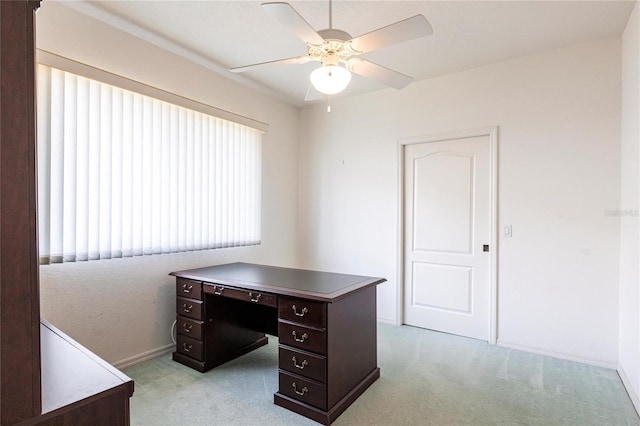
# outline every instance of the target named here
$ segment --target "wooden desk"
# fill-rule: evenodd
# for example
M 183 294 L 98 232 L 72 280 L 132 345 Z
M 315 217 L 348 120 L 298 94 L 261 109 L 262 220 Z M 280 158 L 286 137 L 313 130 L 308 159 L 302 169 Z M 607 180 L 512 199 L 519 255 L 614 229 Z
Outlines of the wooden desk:
M 203 372 L 268 343 L 265 333 L 279 336 L 279 391 L 274 394 L 274 403 L 326 425 L 330 424 L 378 378 L 376 335 L 376 285 L 387 280 L 379 278 L 302 270 L 240 263 L 170 273 L 176 277 L 177 311 L 177 347 L 173 355 L 173 360 Z

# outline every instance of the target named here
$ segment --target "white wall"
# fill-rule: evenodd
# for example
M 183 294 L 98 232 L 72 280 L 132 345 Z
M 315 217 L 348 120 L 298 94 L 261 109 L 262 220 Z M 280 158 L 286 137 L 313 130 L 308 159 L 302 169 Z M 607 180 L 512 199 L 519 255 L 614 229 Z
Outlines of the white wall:
M 41 315 L 111 363 L 120 363 L 148 352 L 164 348 L 171 343 L 170 328 L 175 316 L 175 294 L 174 279 L 166 274 L 172 271 L 234 261 L 250 261 L 258 263 L 297 266 L 297 168 L 298 110 L 215 74 L 202 67 L 70 9 L 57 2 L 44 2 L 37 14 L 37 43 L 38 47 L 159 88 L 270 124 L 270 130 L 263 138 L 263 186 L 262 245 L 245 248 L 224 249 L 199 252 L 43 266 L 40 270 Z
M 617 363 L 619 251 L 619 218 L 606 216 L 604 211 L 618 207 L 620 199 L 620 39 L 616 38 L 587 43 L 411 84 L 404 91 L 387 90 L 333 101 L 330 115 L 323 104 L 307 107 L 301 112 L 300 181 L 300 219 L 304 267 L 383 276 L 389 281 L 379 287 L 378 316 L 383 321 L 397 320 L 398 233 L 398 139 L 494 125 L 499 125 L 499 223 L 513 225 L 513 238 L 499 238 L 499 343 L 533 351 L 613 367 Z
M 637 200 L 637 163 L 629 163 L 626 153 L 639 149 L 628 141 L 624 146 L 623 181 L 620 185 L 620 40 L 601 40 L 412 84 L 402 92 L 387 90 L 346 99 L 334 99 L 331 115 L 322 104 L 301 111 L 255 92 L 192 63 L 53 2 L 44 2 L 37 19 L 38 47 L 270 124 L 270 132 L 264 137 L 263 184 L 263 245 L 255 247 L 48 266 L 41 268 L 42 315 L 110 362 L 118 363 L 170 345 L 169 329 L 174 317 L 174 287 L 168 271 L 239 260 L 384 276 L 390 281 L 379 287 L 379 318 L 393 323 L 397 317 L 398 177 L 397 142 L 399 138 L 493 125 L 500 125 L 499 221 L 513 225 L 514 238 L 499 240 L 499 341 L 503 344 L 609 366 L 618 361 L 618 275 L 628 282 L 624 259 L 637 259 L 638 244 L 624 237 L 631 220 L 607 217 L 604 211 L 628 206 L 620 201 L 620 187 L 625 200 Z M 620 287 L 620 363 L 638 390 L 638 293 L 637 285 Z M 637 5 L 624 38 L 624 84 L 637 87 Z M 623 126 L 626 141 L 637 140 L 637 105 L 623 99 Z M 637 319 L 629 328 L 621 324 L 628 315 Z M 635 301 L 624 299 L 627 290 L 635 293 Z M 619 249 L 624 260 L 618 264 Z
M 640 191 L 640 104 L 640 5 L 637 1 L 622 38 L 622 96 L 621 195 L 620 210 L 632 214 L 621 218 L 620 280 L 619 333 L 619 363 L 618 370 L 637 409 L 640 413 L 640 272 L 639 268 L 640 252 L 640 219 L 638 215 Z

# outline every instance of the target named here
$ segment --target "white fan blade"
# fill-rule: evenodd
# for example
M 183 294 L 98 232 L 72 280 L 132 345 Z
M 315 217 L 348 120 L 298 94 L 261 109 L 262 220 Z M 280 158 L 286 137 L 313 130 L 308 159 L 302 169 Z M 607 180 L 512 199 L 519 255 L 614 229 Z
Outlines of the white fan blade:
M 405 87 L 413 81 L 413 78 L 393 70 L 360 58 L 351 58 L 348 62 L 348 69 L 354 73 L 379 82 L 399 90 Z
M 307 56 L 301 56 L 290 58 L 277 60 L 254 64 L 245 66 L 238 67 L 228 70 L 235 73 L 250 71 L 260 67 L 266 66 L 286 64 L 303 64 L 309 62 L 310 58 Z
M 412 17 L 387 26 L 355 38 L 348 42 L 350 44 L 350 48 L 360 53 L 368 52 L 379 49 L 402 42 L 429 35 L 433 33 L 433 29 L 427 20 L 423 15 L 416 15 Z
M 312 84 L 309 84 L 309 86 L 306 94 L 304 100 L 307 101 L 314 101 L 320 99 L 325 96 L 325 95 L 316 90 Z
M 270 13 L 286 27 L 306 43 L 316 45 L 321 45 L 324 43 L 324 39 L 305 21 L 303 17 L 298 14 L 294 8 L 287 3 L 281 2 L 274 2 L 261 4 L 263 8 Z

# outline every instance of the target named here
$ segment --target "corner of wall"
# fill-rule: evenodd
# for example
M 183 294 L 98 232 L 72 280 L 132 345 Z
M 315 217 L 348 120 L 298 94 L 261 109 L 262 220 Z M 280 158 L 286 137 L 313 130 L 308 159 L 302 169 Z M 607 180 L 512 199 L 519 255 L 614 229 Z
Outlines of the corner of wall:
M 632 383 L 625 371 L 623 367 L 619 364 L 616 370 L 626 390 L 628 395 L 631 400 L 633 405 L 638 413 L 640 414 L 640 398 L 638 394 L 633 387 Z
M 638 215 L 640 200 L 640 124 L 640 3 L 636 1 L 622 36 L 621 59 L 621 192 L 621 211 L 630 212 L 621 218 L 620 225 L 620 270 L 619 293 L 619 322 L 618 373 L 638 413 L 640 413 L 640 267 L 638 260 L 640 253 L 640 219 Z

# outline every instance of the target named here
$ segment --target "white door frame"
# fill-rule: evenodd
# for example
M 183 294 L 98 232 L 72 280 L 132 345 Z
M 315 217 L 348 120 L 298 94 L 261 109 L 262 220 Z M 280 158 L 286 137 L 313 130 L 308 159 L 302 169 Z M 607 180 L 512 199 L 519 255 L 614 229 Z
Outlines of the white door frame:
M 398 194 L 398 250 L 397 269 L 398 273 L 397 282 L 397 309 L 396 324 L 401 326 L 404 315 L 404 293 L 405 289 L 404 276 L 404 262 L 405 258 L 404 247 L 404 169 L 405 165 L 404 148 L 407 145 L 424 143 L 439 142 L 455 139 L 488 136 L 490 144 L 490 207 L 491 211 L 490 252 L 490 300 L 489 343 L 495 345 L 497 341 L 497 291 L 498 225 L 498 125 L 480 128 L 399 139 L 398 144 L 398 157 L 399 161 L 398 174 L 399 189 Z

